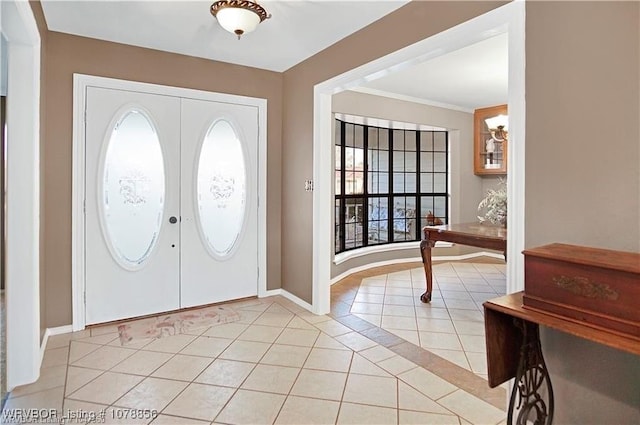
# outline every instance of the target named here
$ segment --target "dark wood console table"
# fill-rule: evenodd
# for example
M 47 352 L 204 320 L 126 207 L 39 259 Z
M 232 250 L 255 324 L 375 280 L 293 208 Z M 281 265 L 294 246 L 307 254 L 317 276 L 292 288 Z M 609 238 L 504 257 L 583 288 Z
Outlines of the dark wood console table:
M 513 378 L 517 378 L 510 399 L 508 413 L 508 424 L 524 424 L 531 423 L 548 425 L 552 423 L 553 413 L 553 394 L 550 378 L 542 354 L 539 337 L 539 325 L 550 327 L 585 339 L 635 354 L 640 355 L 640 339 L 617 332 L 586 325 L 582 322 L 561 316 L 534 311 L 523 307 L 523 291 L 486 301 L 483 305 L 485 314 L 485 327 L 489 386 L 493 388 Z M 541 394 L 542 387 L 546 385 L 547 399 L 546 403 Z M 514 423 L 514 408 L 520 409 Z M 535 416 L 535 422 L 530 416 Z
M 507 230 L 505 227 L 487 224 L 476 223 L 452 224 L 433 226 L 425 226 L 423 229 L 423 239 L 420 245 L 420 249 L 427 282 L 426 292 L 420 296 L 421 301 L 427 303 L 431 301 L 432 291 L 432 264 L 431 251 L 437 241 L 442 241 L 502 251 L 506 261 L 506 246 Z

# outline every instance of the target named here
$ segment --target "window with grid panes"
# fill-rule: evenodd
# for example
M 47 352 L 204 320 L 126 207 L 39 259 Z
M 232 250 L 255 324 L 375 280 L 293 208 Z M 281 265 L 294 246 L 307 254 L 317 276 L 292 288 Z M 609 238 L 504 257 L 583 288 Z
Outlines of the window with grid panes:
M 335 152 L 335 253 L 363 247 L 397 242 L 416 241 L 421 239 L 421 228 L 427 224 L 426 217 L 429 213 L 444 223 L 448 223 L 448 133 L 444 131 L 432 131 L 391 129 L 351 123 L 336 119 Z

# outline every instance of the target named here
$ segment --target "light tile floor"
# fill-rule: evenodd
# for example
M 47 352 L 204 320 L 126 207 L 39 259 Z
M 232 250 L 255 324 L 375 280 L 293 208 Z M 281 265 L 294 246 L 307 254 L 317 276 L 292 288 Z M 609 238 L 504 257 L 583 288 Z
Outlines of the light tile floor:
M 487 300 L 505 294 L 506 290 L 505 264 L 463 263 L 445 263 L 433 265 L 433 294 L 431 303 L 425 304 L 418 299 L 425 290 L 425 276 L 422 267 L 363 278 L 350 309 L 352 314 L 365 320 L 487 379 L 487 374 L 484 323 L 482 303 Z
M 82 418 L 65 423 L 118 423 L 189 424 L 212 423 L 243 424 L 495 424 L 505 422 L 504 389 L 488 389 L 485 381 L 468 371 L 350 313 L 351 305 L 359 292 L 345 284 L 331 289 L 335 294 L 330 315 L 315 316 L 281 296 L 230 303 L 242 314 L 240 321 L 155 340 L 144 340 L 122 347 L 114 326 L 106 326 L 50 338 L 46 348 L 40 378 L 36 383 L 14 389 L 5 407 L 5 415 L 25 409 L 55 409 L 58 417 L 82 414 Z M 392 282 L 407 282 L 394 276 L 385 280 L 385 288 L 409 289 Z M 390 293 L 389 301 L 398 302 L 408 295 Z M 404 317 L 386 314 L 384 297 L 381 304 L 380 317 Z M 153 420 L 145 417 L 151 410 L 159 412 Z M 3 416 L 3 422 L 13 422 L 8 416 Z M 422 338 L 416 321 L 417 338 Z M 448 290 L 439 282 L 439 291 Z

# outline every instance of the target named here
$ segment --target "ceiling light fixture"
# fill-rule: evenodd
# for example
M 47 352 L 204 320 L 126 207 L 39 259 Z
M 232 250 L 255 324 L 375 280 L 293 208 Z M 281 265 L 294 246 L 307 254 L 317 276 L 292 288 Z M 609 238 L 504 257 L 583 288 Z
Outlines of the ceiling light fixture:
M 243 34 L 251 32 L 255 30 L 259 23 L 271 17 L 262 6 L 255 1 L 249 0 L 221 0 L 212 4 L 210 10 L 211 14 L 215 17 L 223 28 L 228 31 L 237 35 L 239 40 Z

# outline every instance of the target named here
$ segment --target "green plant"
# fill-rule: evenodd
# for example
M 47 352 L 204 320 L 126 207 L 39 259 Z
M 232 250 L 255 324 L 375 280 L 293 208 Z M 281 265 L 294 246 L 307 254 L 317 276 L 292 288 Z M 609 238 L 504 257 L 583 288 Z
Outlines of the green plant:
M 500 178 L 497 189 L 491 189 L 487 190 L 486 197 L 478 204 L 478 211 L 487 210 L 483 216 L 477 216 L 481 223 L 488 221 L 494 224 L 506 225 L 507 217 L 507 190 L 506 181 Z

